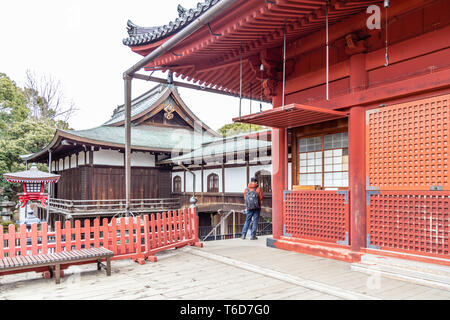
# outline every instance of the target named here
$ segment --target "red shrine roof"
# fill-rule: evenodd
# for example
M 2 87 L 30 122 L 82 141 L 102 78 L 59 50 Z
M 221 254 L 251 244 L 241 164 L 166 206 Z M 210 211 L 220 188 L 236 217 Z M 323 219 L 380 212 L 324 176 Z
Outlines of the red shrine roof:
M 38 182 L 55 183 L 59 181 L 60 175 L 43 172 L 38 170 L 34 163 L 30 169 L 30 170 L 13 173 L 7 173 L 3 174 L 4 178 L 9 182 L 13 183 L 18 182 Z
M 289 105 L 280 107 L 253 114 L 248 115 L 241 117 L 234 118 L 233 121 L 238 122 L 248 123 L 269 126 L 277 128 L 291 128 L 327 121 L 347 117 L 348 113 L 324 108 L 297 104 L 291 104 Z
M 261 80 L 279 79 L 279 65 L 273 63 L 281 63 L 284 32 L 286 27 L 288 63 L 297 54 L 325 46 L 326 1 L 288 0 L 265 1 L 261 0 L 240 0 L 231 5 L 215 18 L 146 66 L 146 70 L 169 70 L 184 80 L 198 82 L 198 84 L 235 94 L 240 92 L 240 60 L 242 56 L 243 70 L 243 95 L 259 99 L 260 95 L 259 85 Z M 215 0 L 206 0 L 198 3 L 196 8 L 188 10 L 180 9 L 178 18 L 169 22 L 163 26 L 144 28 L 128 23 L 129 37 L 122 42 L 141 56 L 146 56 L 184 28 L 192 23 L 221 1 Z M 381 0 L 355 0 L 351 1 L 329 1 L 330 42 L 351 32 L 365 27 L 365 11 L 370 4 L 379 4 Z M 347 20 L 347 29 L 335 24 Z M 260 64 L 264 64 L 265 69 L 261 77 Z M 354 15 L 357 19 L 350 20 Z

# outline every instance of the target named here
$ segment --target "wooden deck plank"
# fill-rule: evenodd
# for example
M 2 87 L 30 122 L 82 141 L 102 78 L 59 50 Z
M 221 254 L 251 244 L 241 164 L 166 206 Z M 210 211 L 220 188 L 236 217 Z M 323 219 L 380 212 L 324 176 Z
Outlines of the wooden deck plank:
M 129 260 L 118 260 L 113 262 L 114 270 L 111 277 L 105 277 L 103 272 L 99 272 L 91 265 L 70 266 L 56 291 L 53 281 L 36 278 L 29 280 L 21 274 L 10 276 L 22 280 L 13 282 L 7 277 L 0 277 L 0 299 L 122 299 L 126 297 L 133 299 L 210 299 L 218 298 L 231 299 L 237 298 L 250 300 L 269 299 L 335 299 L 336 297 L 271 277 L 266 274 L 256 273 L 240 268 L 238 263 L 234 266 L 187 253 L 184 248 L 158 254 L 158 262 L 139 265 Z M 219 253 L 224 248 L 225 256 L 242 262 L 284 273 L 291 276 L 304 277 L 304 270 L 311 270 L 311 277 L 307 280 L 322 279 L 326 284 L 361 293 L 365 292 L 369 295 L 380 298 L 409 299 L 413 297 L 450 299 L 450 292 L 418 286 L 413 284 L 403 285 L 405 281 L 381 278 L 381 289 L 369 290 L 366 285 L 368 274 L 346 270 L 349 264 L 313 257 L 266 247 L 263 236 L 261 240 L 250 242 L 227 240 L 204 243 L 204 249 L 190 249 Z M 78 270 L 82 270 L 82 275 L 76 274 Z M 315 274 L 314 267 L 318 270 Z

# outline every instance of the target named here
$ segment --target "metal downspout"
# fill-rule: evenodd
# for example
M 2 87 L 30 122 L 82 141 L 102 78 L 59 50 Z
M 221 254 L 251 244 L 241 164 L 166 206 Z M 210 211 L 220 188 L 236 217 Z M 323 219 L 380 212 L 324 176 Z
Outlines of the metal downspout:
M 47 224 L 49 222 L 50 208 L 50 202 L 52 194 L 52 183 L 49 182 L 48 185 L 48 191 L 46 216 L 46 220 Z M 48 172 L 51 173 L 52 173 L 52 152 L 50 148 L 48 151 Z M 70 162 L 70 159 L 69 160 Z M 28 212 L 27 213 L 28 215 Z
M 129 208 L 131 195 L 131 163 L 130 159 L 131 151 L 131 94 L 131 82 L 134 74 L 139 70 L 144 67 L 158 57 L 169 51 L 175 46 L 202 27 L 208 24 L 213 19 L 239 0 L 222 0 L 207 11 L 179 32 L 174 35 L 168 40 L 123 73 L 125 92 L 125 103 L 124 107 L 125 111 L 125 125 L 126 129 L 125 146 L 126 161 L 125 166 L 125 175 L 126 177 L 125 188 L 127 202 L 125 207 Z

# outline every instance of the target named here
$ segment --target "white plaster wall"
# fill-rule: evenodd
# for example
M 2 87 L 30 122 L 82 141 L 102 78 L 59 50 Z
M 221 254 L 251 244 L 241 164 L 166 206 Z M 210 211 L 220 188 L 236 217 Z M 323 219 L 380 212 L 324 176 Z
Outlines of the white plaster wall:
M 76 158 L 77 156 L 78 155 L 74 154 L 70 156 L 70 168 L 74 168 L 77 167 L 77 162 Z
M 244 167 L 229 168 L 225 168 L 225 192 L 243 192 L 243 191 L 247 185 L 246 172 L 246 166 L 242 166 Z
M 145 152 L 132 152 L 131 155 L 131 166 L 151 167 L 155 167 L 155 156 Z
M 85 152 L 83 151 L 82 150 L 79 154 L 78 158 L 78 162 L 79 166 L 84 165 L 85 165 Z
M 197 171 L 192 170 L 192 171 L 195 175 L 195 191 L 196 193 L 201 192 L 201 170 L 195 170 Z M 193 192 L 193 177 L 192 173 L 188 172 L 186 172 L 186 188 L 185 192 Z
M 269 172 L 272 172 L 272 167 L 269 163 L 269 165 L 264 165 L 250 166 L 250 180 L 253 176 L 254 178 L 256 173 L 257 172 L 261 170 L 265 170 Z
M 64 158 L 64 170 L 70 169 L 69 168 L 70 157 L 68 156 Z
M 209 174 L 214 173 L 218 174 L 219 178 L 219 192 L 222 192 L 222 168 L 219 168 L 215 169 L 204 169 L 204 192 L 207 192 L 207 178 Z
M 93 165 L 100 165 L 123 166 L 124 164 L 124 154 L 116 150 L 108 150 L 102 149 L 93 152 Z M 155 167 L 155 156 L 148 153 L 142 152 L 131 152 L 131 166 L 148 167 Z M 84 161 L 84 154 L 83 156 L 83 163 Z
M 171 189 L 173 193 L 173 181 L 176 176 L 179 176 L 181 179 L 181 191 L 184 192 L 184 173 L 182 172 L 172 172 Z
M 115 150 L 99 150 L 93 152 L 93 164 L 96 165 L 106 165 L 119 166 L 123 166 L 124 164 L 124 154 L 119 152 Z
M 56 171 L 56 161 L 52 161 L 52 172 Z

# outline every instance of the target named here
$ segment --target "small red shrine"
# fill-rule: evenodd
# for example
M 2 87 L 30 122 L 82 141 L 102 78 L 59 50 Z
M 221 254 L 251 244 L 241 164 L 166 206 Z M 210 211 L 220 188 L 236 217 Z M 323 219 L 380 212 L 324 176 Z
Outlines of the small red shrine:
M 28 201 L 40 201 L 45 208 L 48 196 L 44 191 L 44 183 L 55 183 L 59 181 L 60 175 L 53 174 L 44 172 L 38 170 L 36 164 L 32 164 L 30 170 L 13 173 L 6 173 L 2 176 L 9 182 L 14 183 L 23 183 L 23 193 L 19 194 L 19 199 L 22 204 L 22 208 L 26 206 Z

